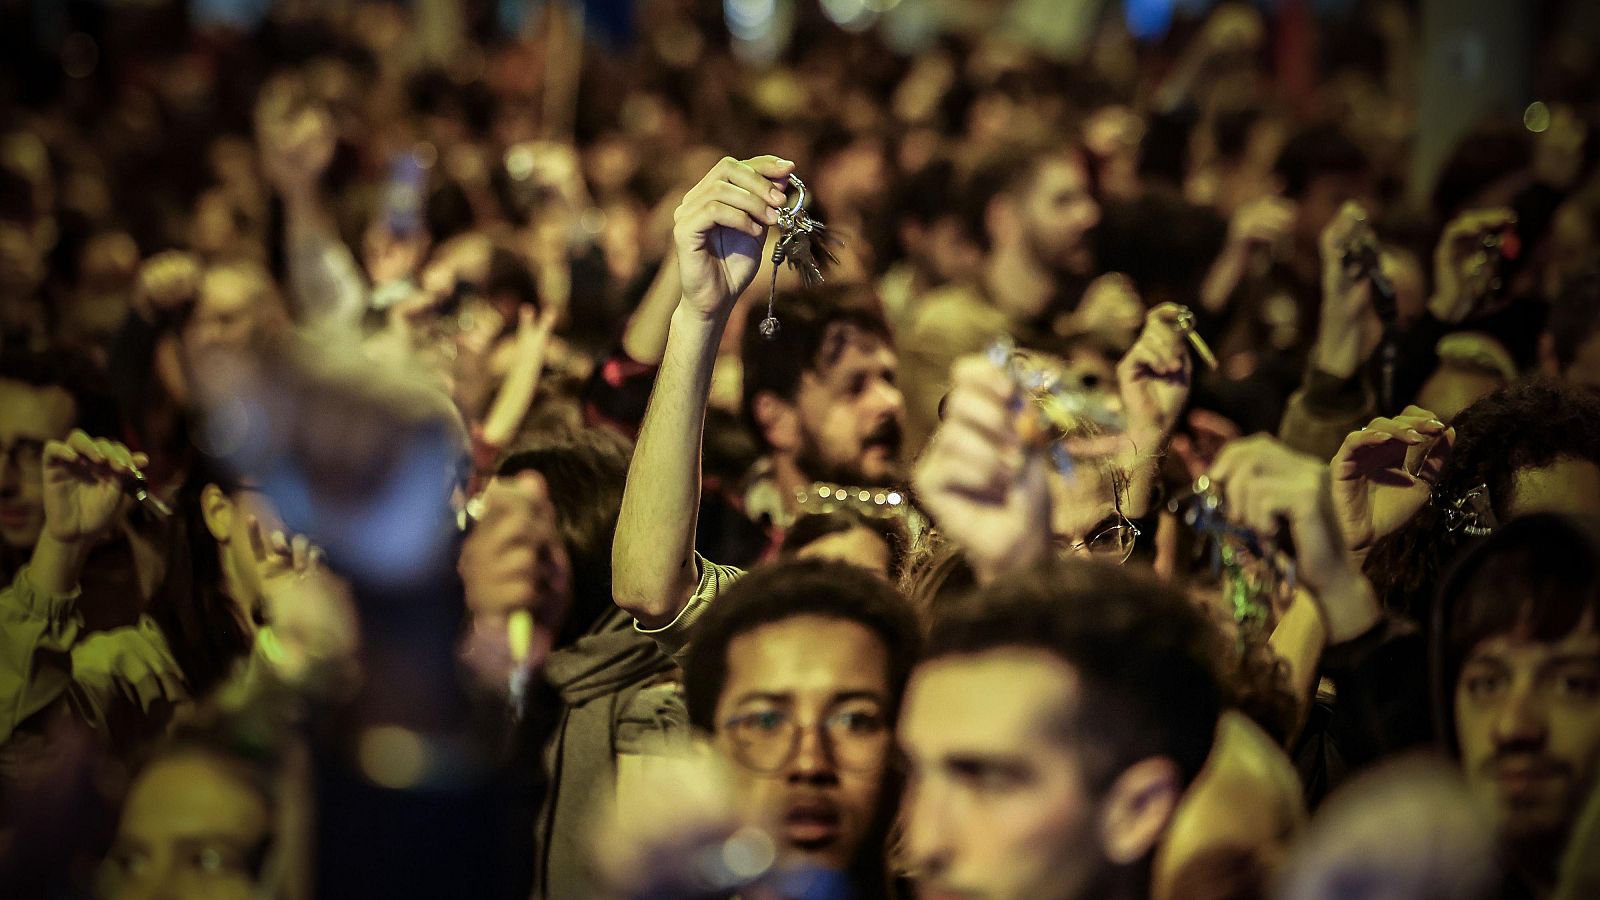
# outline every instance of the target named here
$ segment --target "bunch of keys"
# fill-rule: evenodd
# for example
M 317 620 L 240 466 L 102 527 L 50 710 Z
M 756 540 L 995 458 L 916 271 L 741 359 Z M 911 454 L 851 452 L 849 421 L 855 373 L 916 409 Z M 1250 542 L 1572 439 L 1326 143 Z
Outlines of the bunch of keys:
M 1209 369 L 1216 370 L 1218 366 L 1218 361 L 1210 347 L 1195 329 L 1195 318 L 1193 313 L 1188 307 L 1178 306 L 1177 311 L 1172 323 L 1174 328 L 1185 337 L 1201 360 Z
M 1209 550 L 1211 572 L 1222 579 L 1224 592 L 1230 603 L 1235 621 L 1244 626 L 1265 626 L 1270 620 L 1271 596 L 1292 592 L 1296 583 L 1296 568 L 1293 556 L 1275 541 L 1228 521 L 1222 500 L 1210 478 L 1202 474 L 1189 492 L 1168 502 L 1168 511 L 1178 515 L 1184 523 L 1203 539 Z
M 795 195 L 789 206 L 778 212 L 777 221 L 779 236 L 772 254 L 772 276 L 767 315 L 759 324 L 759 331 L 765 339 L 774 340 L 781 327 L 773 314 L 778 269 L 785 261 L 798 272 L 805 287 L 812 287 L 824 281 L 819 260 L 833 265 L 838 260 L 829 244 L 838 241 L 827 230 L 824 224 L 811 218 L 805 208 L 809 198 L 806 186 L 798 176 L 791 174 L 788 179 Z
M 1016 399 L 1013 412 L 1021 414 L 1018 425 L 1023 444 L 1033 448 L 1046 448 L 1053 464 L 1063 476 L 1070 475 L 1076 465 L 1061 438 L 1081 429 L 1081 423 L 1089 422 L 1107 431 L 1118 432 L 1124 430 L 1125 424 L 1121 415 L 1087 392 L 1074 388 L 1060 378 L 1059 373 L 1033 362 L 1019 352 L 1010 338 L 1001 338 L 991 345 L 987 353 L 989 361 L 1008 375 L 1016 388 Z

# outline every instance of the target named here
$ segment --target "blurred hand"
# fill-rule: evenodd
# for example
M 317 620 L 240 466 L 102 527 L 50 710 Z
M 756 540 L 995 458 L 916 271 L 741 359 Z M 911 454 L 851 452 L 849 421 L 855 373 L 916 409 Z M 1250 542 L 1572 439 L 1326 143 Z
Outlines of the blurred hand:
M 1106 273 L 1093 280 L 1085 290 L 1082 300 L 1072 317 L 1074 327 L 1083 331 L 1130 333 L 1138 329 L 1145 319 L 1145 307 L 1131 279 L 1120 273 Z
M 155 254 L 144 262 L 140 268 L 131 303 L 136 313 L 148 322 L 156 323 L 197 300 L 202 277 L 202 267 L 197 257 L 189 252 L 173 250 Z
M 1345 265 L 1344 250 L 1359 233 L 1369 229 L 1365 210 L 1353 201 L 1344 204 L 1320 235 L 1319 246 L 1322 269 L 1322 299 L 1316 343 L 1313 352 L 1314 364 L 1321 370 L 1340 377 L 1350 377 L 1371 354 L 1381 337 L 1382 326 L 1371 303 L 1371 279 L 1359 274 L 1359 267 Z
M 429 248 L 429 239 L 426 231 L 419 230 L 416 234 L 406 237 L 396 236 L 386 222 L 375 221 L 368 228 L 364 236 L 363 260 L 369 278 L 375 286 L 407 281 L 415 276 Z
M 464 660 L 487 686 L 503 689 L 516 670 L 537 670 L 548 654 L 571 599 L 570 564 L 559 533 L 545 480 L 537 472 L 526 471 L 512 478 L 493 478 L 481 497 L 482 509 L 475 526 L 464 542 L 457 567 L 466 588 L 466 601 L 473 624 L 462 651 Z M 512 619 L 520 614 L 531 616 L 532 632 L 527 648 L 513 648 Z
M 1296 208 L 1294 202 L 1275 196 L 1264 196 L 1242 206 L 1235 213 L 1229 227 L 1228 243 L 1232 246 L 1247 248 L 1280 246 L 1287 242 L 1292 231 L 1296 214 Z
M 917 465 L 913 478 L 918 500 L 946 536 L 959 543 L 982 578 L 986 580 L 1013 566 L 1024 566 L 1049 554 L 1051 532 L 1050 499 L 1044 453 L 1027 451 L 1017 431 L 1014 386 L 1008 377 L 982 356 L 959 359 L 952 371 L 952 388 L 945 402 L 944 419 Z
M 1293 542 L 1297 577 L 1312 591 L 1322 611 L 1330 643 L 1339 643 L 1364 633 L 1380 615 L 1371 587 L 1343 546 L 1333 507 L 1328 468 L 1312 457 L 1294 451 L 1269 436 L 1259 435 L 1231 443 L 1220 455 L 1209 475 L 1223 494 L 1228 519 L 1265 537 L 1281 537 L 1285 526 Z
M 1189 394 L 1192 372 L 1192 362 L 1186 340 L 1175 324 L 1180 309 L 1175 304 L 1163 304 L 1146 315 L 1144 329 L 1139 338 L 1118 364 L 1119 388 L 1127 421 L 1127 434 L 1141 453 L 1157 452 L 1169 437 Z
M 793 170 L 793 163 L 769 155 L 741 161 L 725 157 L 686 195 L 674 214 L 674 240 L 679 264 L 684 306 L 710 321 L 724 321 L 736 299 L 753 280 L 761 264 L 767 228 L 777 222 L 777 211 L 785 204 L 785 179 Z
M 1416 406 L 1408 406 L 1400 416 L 1377 419 L 1347 437 L 1331 463 L 1333 503 L 1347 549 L 1361 553 L 1408 522 L 1425 504 L 1454 443 L 1455 429 L 1446 427 L 1433 413 Z
M 1450 324 L 1461 322 L 1471 314 L 1479 298 L 1474 273 L 1481 261 L 1482 240 L 1486 234 L 1504 229 L 1515 222 L 1515 214 L 1508 208 L 1468 210 L 1458 215 L 1447 224 L 1435 249 L 1434 258 L 1435 289 L 1428 303 L 1428 311 L 1441 321 Z
M 148 464 L 148 458 L 142 453 L 130 453 L 127 447 L 115 441 L 91 438 L 81 430 L 74 430 L 65 442 L 52 440 L 46 444 L 42 456 L 43 498 L 46 534 L 64 544 L 74 544 L 94 538 L 109 528 L 124 497 L 123 483 L 137 468 Z
M 286 685 L 304 686 L 330 665 L 350 665 L 359 644 L 358 618 L 347 585 L 324 566 L 322 553 L 303 535 L 265 529 L 253 515 L 246 522 L 250 547 L 261 585 L 263 609 L 267 623 L 267 634 L 257 637 L 267 661 Z

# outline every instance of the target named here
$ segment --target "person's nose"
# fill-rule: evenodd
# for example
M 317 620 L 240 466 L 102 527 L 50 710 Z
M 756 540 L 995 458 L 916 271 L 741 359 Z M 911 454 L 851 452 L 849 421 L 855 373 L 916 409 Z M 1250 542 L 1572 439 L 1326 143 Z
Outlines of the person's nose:
M 913 878 L 936 878 L 949 868 L 953 854 L 953 846 L 947 797 L 937 789 L 919 784 L 906 793 L 903 819 L 906 856 Z
M 790 781 L 813 782 L 831 782 L 837 779 L 836 765 L 832 752 L 820 726 L 801 727 L 796 739 L 797 745 L 789 769 Z
M 1505 701 L 1498 710 L 1493 721 L 1493 736 L 1497 746 L 1504 747 L 1513 745 L 1530 746 L 1542 746 L 1547 736 L 1548 722 L 1544 705 L 1530 681 L 1512 685 Z

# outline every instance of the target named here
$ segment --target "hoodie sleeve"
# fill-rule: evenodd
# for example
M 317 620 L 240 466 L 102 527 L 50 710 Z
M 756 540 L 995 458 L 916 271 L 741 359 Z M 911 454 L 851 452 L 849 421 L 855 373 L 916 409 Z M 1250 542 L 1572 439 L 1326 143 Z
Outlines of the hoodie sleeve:
M 635 621 L 635 630 L 652 638 L 665 653 L 681 666 L 686 662 L 695 624 L 718 595 L 744 574 L 742 569 L 718 564 L 705 559 L 696 553 L 696 562 L 700 572 L 700 580 L 697 588 L 674 620 L 658 629 L 644 629 Z

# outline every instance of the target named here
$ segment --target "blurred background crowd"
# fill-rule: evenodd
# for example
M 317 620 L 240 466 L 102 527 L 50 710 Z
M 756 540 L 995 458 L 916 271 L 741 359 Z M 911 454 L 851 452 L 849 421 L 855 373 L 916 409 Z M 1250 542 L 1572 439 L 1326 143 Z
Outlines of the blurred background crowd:
M 1144 873 L 1131 881 L 1073 880 L 1070 854 L 1031 884 L 983 883 L 1069 837 L 1025 841 L 944 886 L 986 896 L 1594 896 L 1596 873 L 1567 847 L 1600 770 L 1600 530 L 1600 318 L 1600 7 L 1576 0 L 0 0 L 0 585 L 0 894 L 7 896 L 727 896 L 908 896 L 946 864 L 895 799 L 927 743 L 928 668 L 980 654 L 1007 614 L 973 599 L 1186 596 L 1218 640 L 1215 706 L 1239 711 L 1236 767 L 1192 803 L 1112 862 Z M 742 640 L 784 619 L 773 596 L 814 620 L 860 622 L 880 644 L 882 707 L 847 721 L 808 776 L 809 735 L 760 764 L 717 699 L 752 666 L 786 678 L 783 636 L 741 669 Z M 1555 737 L 1474 737 L 1454 693 L 1499 633 L 1544 648 L 1575 640 L 1547 704 Z M 672 768 L 691 734 L 726 742 L 733 767 L 845 794 L 788 808 L 786 837 L 756 839 L 717 812 L 745 794 Z M 836 255 L 819 287 L 773 257 L 777 218 L 801 193 Z M 892 732 L 902 711 L 900 748 L 851 818 L 849 746 L 863 728 Z M 1461 784 L 1451 763 L 1380 771 L 1353 800 L 1333 792 L 1378 762 L 1439 741 L 1492 784 Z M 1485 802 L 1550 814 L 1513 835 L 1471 804 Z M 771 879 L 798 846 L 803 870 L 846 873 L 790 889 Z M 1049 568 L 1056 554 L 1155 575 L 1074 575 Z M 1162 646 L 1132 624 L 1070 627 Z M 1463 551 L 1505 537 L 1475 571 L 1454 568 Z M 1205 855 L 1238 818 L 1237 855 Z M 921 636 L 928 662 L 900 706 Z M 851 645 L 824 629 L 808 649 Z

